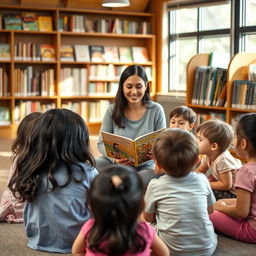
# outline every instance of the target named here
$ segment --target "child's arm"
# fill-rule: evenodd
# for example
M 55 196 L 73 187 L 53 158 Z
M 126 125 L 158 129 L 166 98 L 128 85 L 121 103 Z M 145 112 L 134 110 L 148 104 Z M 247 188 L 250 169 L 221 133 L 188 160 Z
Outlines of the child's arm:
M 221 211 L 222 212 L 231 217 L 236 218 L 241 218 L 243 219 L 247 217 L 249 213 L 250 209 L 251 199 L 251 192 L 248 191 L 240 188 L 237 188 L 236 192 L 237 194 L 236 202 L 234 205 L 230 205 L 226 204 L 224 200 L 218 200 L 215 204 L 214 206 L 215 210 Z
M 156 220 L 155 213 L 148 213 L 144 211 L 143 214 L 143 218 L 144 216 L 145 221 L 152 223 L 154 223 Z
M 230 171 L 224 173 L 220 173 L 220 180 L 218 181 L 214 181 L 210 182 L 211 188 L 214 190 L 230 190 L 232 186 L 232 172 Z
M 156 234 L 152 244 L 151 246 L 152 252 L 151 256 L 169 256 L 170 254 L 169 250 L 165 243 L 161 240 L 157 234 Z
M 207 211 L 208 209 L 208 214 L 210 214 L 214 212 L 214 205 L 210 205 L 209 207 L 208 205 Z
M 76 238 L 73 244 L 72 249 L 72 256 L 84 256 L 85 254 L 85 250 L 84 235 L 81 230 L 80 232 Z

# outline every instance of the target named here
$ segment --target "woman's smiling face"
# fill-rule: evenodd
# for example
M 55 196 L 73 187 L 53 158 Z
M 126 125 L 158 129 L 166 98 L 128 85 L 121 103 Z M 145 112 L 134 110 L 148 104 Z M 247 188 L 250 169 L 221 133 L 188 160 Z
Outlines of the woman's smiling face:
M 123 93 L 125 98 L 127 99 L 128 103 L 133 104 L 140 103 L 142 100 L 145 94 L 146 88 L 147 90 L 147 86 L 144 81 L 144 80 L 137 75 L 132 75 L 125 80 L 123 84 Z

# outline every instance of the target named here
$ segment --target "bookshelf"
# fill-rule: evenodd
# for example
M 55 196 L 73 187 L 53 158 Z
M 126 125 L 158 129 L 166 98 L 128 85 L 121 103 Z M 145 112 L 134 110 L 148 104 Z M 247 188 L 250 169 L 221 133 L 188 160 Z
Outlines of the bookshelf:
M 210 54 L 199 54 L 192 57 L 187 66 L 187 89 L 186 102 L 187 106 L 192 108 L 197 114 L 207 114 L 212 113 L 219 114 L 225 114 L 225 121 L 228 123 L 233 124 L 235 117 L 240 114 L 248 112 L 255 112 L 256 108 L 245 108 L 241 107 L 237 108 L 232 107 L 232 98 L 234 94 L 239 97 L 235 91 L 234 93 L 234 80 L 248 80 L 248 74 L 249 64 L 256 64 L 256 53 L 241 52 L 237 54 L 230 60 L 227 71 L 227 86 L 226 103 L 224 107 L 209 106 L 192 104 L 193 89 L 194 85 L 194 79 L 197 66 L 207 66 L 209 62 L 209 58 Z
M 0 77 L 1 81 L 5 83 L 4 93 L 0 94 L 0 109 L 9 109 L 10 120 L 8 124 L 0 121 L 0 137 L 14 137 L 18 122 L 22 119 L 24 115 L 32 111 L 45 111 L 50 108 L 57 107 L 66 107 L 78 112 L 85 120 L 91 133 L 98 133 L 102 117 L 109 102 L 113 101 L 120 74 L 125 67 L 132 64 L 143 65 L 149 74 L 151 97 L 155 96 L 156 89 L 155 78 L 155 37 L 153 29 L 154 17 L 153 13 L 128 12 L 55 7 L 48 8 L 17 5 L 0 5 L 0 17 L 2 21 L 0 29 L 0 44 L 10 44 L 10 58 L 6 60 L 0 60 L 0 72 L 5 72 L 7 80 Z M 122 48 L 120 47 L 133 47 L 146 48 L 149 60 L 139 62 L 111 61 L 106 60 L 102 61 L 81 60 L 61 58 L 61 49 L 68 46 L 73 48 L 77 45 L 97 46 Z M 5 29 L 5 14 L 20 16 L 25 13 L 34 13 L 36 17 L 50 17 L 52 29 L 48 31 L 32 30 L 25 30 L 17 28 Z M 48 53 L 42 53 L 42 45 L 46 45 L 46 50 L 53 50 L 53 56 L 47 57 Z M 42 59 L 42 54 L 47 58 Z M 49 25 L 45 24 L 46 30 Z

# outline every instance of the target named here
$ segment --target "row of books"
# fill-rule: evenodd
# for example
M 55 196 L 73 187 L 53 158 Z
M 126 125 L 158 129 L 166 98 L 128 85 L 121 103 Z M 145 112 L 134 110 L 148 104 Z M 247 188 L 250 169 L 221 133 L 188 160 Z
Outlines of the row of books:
M 130 63 L 134 62 L 139 63 L 145 63 L 149 62 L 149 56 L 148 51 L 146 47 L 136 46 L 131 47 L 123 46 L 118 47 L 116 46 L 107 46 L 85 45 L 62 45 L 60 48 L 60 61 L 94 62 L 123 62 Z M 14 50 L 15 60 L 30 61 L 56 61 L 55 47 L 50 44 L 37 44 L 30 42 L 26 43 L 20 41 L 15 44 Z M 0 44 L 0 60 L 10 60 L 10 44 Z
M 113 19 L 92 19 L 87 16 L 83 15 L 77 15 L 65 16 L 67 15 L 59 17 L 58 30 L 61 32 L 66 32 L 66 31 L 83 33 L 86 32 L 92 33 L 96 32 L 101 33 L 105 33 L 128 34 L 150 34 L 150 27 L 148 21 L 133 21 L 125 19 L 121 19 L 117 18 Z
M 116 66 L 112 64 L 98 64 L 96 65 L 90 65 L 89 70 L 89 80 L 119 80 L 121 74 L 127 66 L 128 65 Z M 152 78 L 152 67 L 148 66 L 147 65 L 144 69 L 147 75 L 148 80 L 151 80 Z
M 5 97 L 10 96 L 9 77 L 9 76 L 7 72 L 5 67 L 0 67 L 0 97 Z
M 247 80 L 235 80 L 233 84 L 232 99 L 232 108 L 251 109 L 256 109 L 256 82 L 254 82 Z
M 56 108 L 56 104 L 53 102 L 49 102 L 31 101 L 20 101 L 15 104 L 14 113 L 14 119 L 15 123 L 19 123 L 25 116 L 33 112 L 45 112 L 48 110 Z
M 85 68 L 62 68 L 60 72 L 60 95 L 63 96 L 82 96 L 87 95 L 87 69 Z
M 35 70 L 32 66 L 29 66 L 25 68 L 19 68 L 14 70 L 14 96 L 40 96 L 47 97 L 54 96 L 56 95 L 55 84 L 55 74 L 54 69 L 48 69 L 40 72 L 36 71 Z
M 226 97 L 227 87 L 226 83 L 227 79 L 227 69 L 209 66 L 198 66 L 195 72 L 193 92 L 192 95 L 192 104 L 196 105 L 217 106 L 221 107 L 225 106 L 226 102 Z
M 117 18 L 113 19 L 96 19 L 88 18 L 88 16 L 82 15 L 72 15 L 68 16 L 64 15 L 59 18 L 58 25 L 58 30 L 61 32 L 66 32 L 66 31 L 83 33 L 88 32 L 108 33 L 125 34 L 150 34 L 150 26 L 149 22 L 145 21 L 133 21 L 125 19 L 121 19 Z M 36 13 L 30 12 L 23 12 L 21 13 L 12 13 L 1 15 L 0 13 L 0 29 L 16 30 L 35 31 L 41 31 L 48 32 L 53 31 L 53 18 L 50 16 L 37 15 Z
M 38 15 L 35 13 L 25 12 L 21 12 L 23 13 L 14 13 L 4 14 L 3 17 L 0 13 L 0 29 L 16 30 L 35 31 L 45 31 L 43 32 L 53 31 L 53 21 L 51 16 L 44 16 Z
M 60 59 L 63 61 L 72 61 L 77 60 L 75 61 L 90 62 L 88 61 L 97 62 L 120 62 L 133 63 L 131 62 L 144 63 L 149 62 L 149 56 L 148 51 L 146 47 L 135 46 L 131 47 L 123 46 L 118 47 L 116 46 L 111 46 L 89 45 L 62 45 L 60 49 Z
M 88 86 L 88 96 L 110 96 L 114 97 L 116 95 L 118 88 L 118 83 L 116 82 L 90 82 Z
M 108 107 L 110 103 L 110 101 L 106 100 L 100 100 L 96 101 L 81 101 L 77 102 L 73 101 L 66 101 L 61 104 L 62 108 L 66 108 L 71 110 L 77 113 L 83 117 L 86 122 L 94 123 L 97 122 L 102 122 L 105 112 Z
M 0 106 L 0 126 L 9 125 L 11 124 L 10 112 L 10 108 L 6 106 Z
M 206 113 L 197 113 L 197 118 L 196 122 L 195 127 L 204 122 L 205 121 L 212 119 L 219 119 L 223 121 L 226 121 L 226 117 L 225 113 L 213 112 L 210 112 Z

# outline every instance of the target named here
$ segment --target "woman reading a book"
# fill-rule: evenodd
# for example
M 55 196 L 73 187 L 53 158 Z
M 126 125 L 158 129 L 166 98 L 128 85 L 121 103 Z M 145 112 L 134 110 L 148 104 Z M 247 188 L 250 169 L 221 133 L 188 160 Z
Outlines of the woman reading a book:
M 96 159 L 96 167 L 100 172 L 105 167 L 111 164 L 116 163 L 114 164 L 132 165 L 129 159 L 114 159 L 107 157 L 107 156 L 101 133 L 103 131 L 122 136 L 127 137 L 133 140 L 138 137 L 147 133 L 159 130 L 159 129 L 166 128 L 166 120 L 163 107 L 159 104 L 150 100 L 150 91 L 147 76 L 143 67 L 136 65 L 131 65 L 126 68 L 121 75 L 119 83 L 119 87 L 115 99 L 115 103 L 110 105 L 106 111 L 101 127 L 98 145 L 98 149 L 101 153 L 103 155 Z M 154 171 L 154 162 L 148 153 L 148 161 L 135 168 L 139 173 L 142 178 L 145 185 L 155 176 Z

